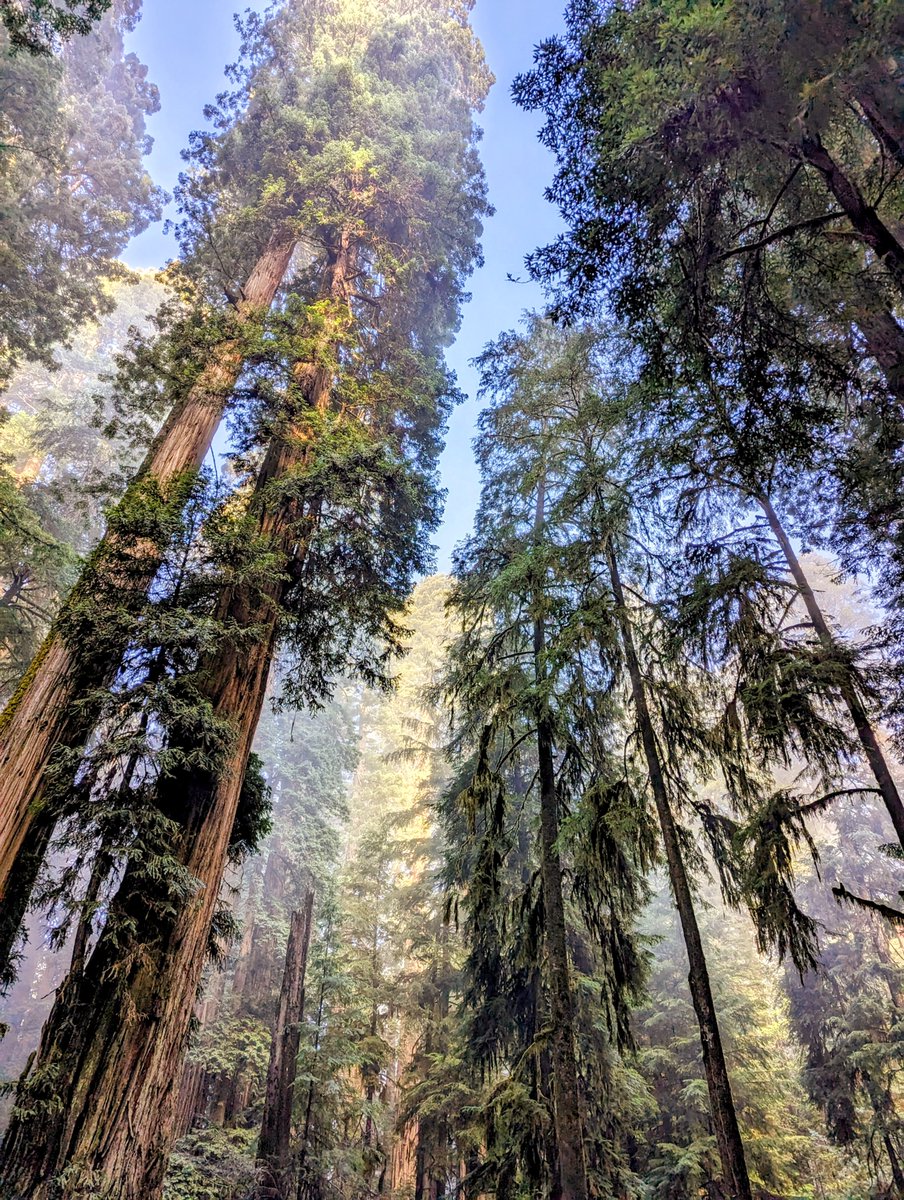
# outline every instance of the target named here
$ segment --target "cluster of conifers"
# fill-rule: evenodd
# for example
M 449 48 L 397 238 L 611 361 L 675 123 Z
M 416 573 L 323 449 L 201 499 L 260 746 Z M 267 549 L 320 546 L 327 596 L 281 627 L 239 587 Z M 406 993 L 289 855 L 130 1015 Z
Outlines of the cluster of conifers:
M 194 139 L 194 169 L 180 187 L 184 257 L 169 321 L 143 363 L 134 353 L 117 382 L 123 405 L 141 393 L 164 421 L 69 599 L 3 715 L 0 752 L 4 969 L 11 976 L 19 930 L 51 850 L 86 851 L 78 888 L 83 937 L 19 1092 L 3 1148 L 0 1189 L 5 1197 L 158 1195 L 171 1149 L 179 1072 L 208 947 L 220 928 L 219 894 L 226 866 L 259 838 L 264 804 L 251 749 L 275 655 L 298 661 L 291 685 L 310 698 L 325 693 L 340 670 L 379 677 L 415 573 L 427 564 L 429 528 L 436 522 L 435 463 L 451 389 L 441 354 L 454 330 L 486 207 L 473 118 L 489 82 L 466 16 L 432 0 L 372 4 L 340 0 L 322 5 L 285 4 L 265 20 L 249 18 L 231 92 L 211 115 L 217 132 Z M 201 467 L 228 410 L 236 413 L 237 481 L 226 496 L 206 479 Z
M 553 190 L 568 230 L 530 264 L 550 286 L 558 318 L 606 307 L 618 330 L 563 337 L 540 322 L 528 339 L 506 338 L 483 358 L 485 390 L 497 397 L 478 444 L 485 485 L 477 536 L 460 552 L 454 603 L 466 622 L 447 680 L 461 719 L 456 748 L 467 776 L 456 797 L 471 816 L 470 912 L 474 993 L 490 986 L 500 950 L 492 924 L 510 804 L 536 796 L 545 1039 L 551 1066 L 551 1193 L 576 1200 L 589 1196 L 587 1106 L 577 1060 L 566 879 L 611 962 L 609 1002 L 617 1031 L 635 984 L 633 927 L 658 843 L 681 920 L 725 1191 L 738 1200 L 752 1195 L 687 868 L 685 819 L 699 818 L 729 897 L 751 907 L 762 942 L 807 967 L 816 961 L 815 931 L 793 901 L 791 849 L 806 817 L 846 789 L 838 782 L 859 752 L 904 848 L 904 806 L 876 724 L 895 672 L 875 686 L 826 618 L 779 512 L 793 504 L 802 532 L 835 549 L 850 568 L 880 562 L 891 663 L 901 644 L 901 483 L 904 249 L 894 208 L 902 198 L 901 19 L 882 4 L 823 14 L 789 1 L 770 5 L 571 5 L 566 37 L 543 48 L 516 97 L 549 116 L 543 137 L 560 162 Z M 19 1089 L 0 1164 L 0 1189 L 9 1200 L 159 1195 L 173 1139 L 177 1082 L 204 964 L 225 923 L 218 901 L 226 868 L 261 836 L 265 792 L 251 750 L 274 660 L 284 659 L 289 699 L 317 703 L 341 671 L 382 679 L 413 577 L 429 562 L 428 536 L 437 519 L 436 460 L 454 388 L 443 366 L 487 210 L 473 119 L 490 83 L 463 4 L 427 0 L 290 0 L 265 19 L 248 18 L 233 90 L 211 112 L 214 134 L 195 136 L 180 193 L 184 258 L 158 340 L 124 358 L 116 387 L 123 414 L 160 414 L 163 424 L 71 596 L 0 720 L 0 967 L 11 977 L 20 928 L 55 851 L 85 852 L 84 870 L 63 874 L 78 927 L 72 964 Z M 227 412 L 233 417 L 234 486 L 216 487 L 201 468 Z M 820 794 L 805 799 L 773 788 L 772 771 L 800 762 Z M 724 780 L 730 813 L 695 800 L 695 789 L 715 772 Z M 590 833 L 565 858 L 564 809 L 589 817 Z

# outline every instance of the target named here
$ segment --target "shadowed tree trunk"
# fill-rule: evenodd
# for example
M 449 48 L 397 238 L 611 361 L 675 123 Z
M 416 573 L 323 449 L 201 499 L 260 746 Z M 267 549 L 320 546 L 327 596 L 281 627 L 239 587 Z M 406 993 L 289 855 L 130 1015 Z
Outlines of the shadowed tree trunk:
M 292 914 L 283 980 L 267 1075 L 265 1102 L 258 1156 L 262 1171 L 258 1194 L 261 1200 L 288 1200 L 291 1188 L 289 1176 L 291 1123 L 304 1002 L 305 973 L 312 930 L 314 894 L 308 891 L 303 909 Z
M 843 89 L 848 98 L 856 104 L 876 139 L 898 163 L 904 163 L 904 105 L 902 101 L 900 84 L 879 59 L 873 59 L 869 64 L 870 78 L 855 85 L 844 85 Z
M 314 1192 L 313 1181 L 307 1168 L 312 1145 L 313 1125 L 315 1098 L 315 1071 L 314 1067 L 321 1050 L 321 1042 L 323 1034 L 327 999 L 327 973 L 324 969 L 321 975 L 312 1052 L 312 1063 L 305 1106 L 305 1114 L 299 1139 L 297 1200 L 304 1200 Z M 333 918 L 330 914 L 322 943 L 325 955 L 329 957 L 333 948 Z
M 122 606 L 142 602 L 161 559 L 143 538 L 139 569 L 123 574 L 120 564 L 125 547 L 121 538 L 109 533 L 100 544 L 44 644 L 0 718 L 0 974 L 8 971 L 11 955 L 52 828 L 52 816 L 39 820 L 48 780 L 48 768 L 56 747 L 80 745 L 91 731 L 91 713 L 82 708 L 76 712 L 71 707 L 82 691 L 114 676 L 125 643 L 113 645 L 105 639 L 103 658 L 84 652 L 84 640 L 66 634 L 68 622 L 84 601 L 110 585 L 109 574 L 114 573 L 117 602 Z M 217 346 L 193 387 L 172 409 L 127 494 L 125 504 L 151 489 L 180 502 L 186 480 L 194 477 L 206 456 L 242 366 L 242 349 L 236 337 Z M 249 276 L 237 312 L 238 323 L 245 324 L 270 307 L 286 273 L 296 244 L 293 233 L 281 228 L 273 234 Z M 34 868 L 16 871 L 16 860 L 22 853 Z
M 800 156 L 822 176 L 828 189 L 838 202 L 853 228 L 886 266 L 900 291 L 904 294 L 904 244 L 884 222 L 874 208 L 869 205 L 857 186 L 848 176 L 817 137 L 803 137 L 797 151 Z
M 724 1178 L 731 1200 L 753 1200 L 743 1144 L 738 1124 L 705 955 L 676 824 L 669 799 L 658 743 L 649 709 L 646 690 L 635 645 L 616 557 L 610 543 L 607 553 L 612 589 L 618 610 L 618 620 L 633 702 L 661 833 L 671 887 L 681 926 L 689 963 L 689 987 L 698 1024 L 711 1112 Z
M 415 1200 L 438 1200 L 444 1193 L 448 1174 L 450 1138 L 445 1118 L 431 1114 L 419 1116 L 417 1123 L 415 1165 Z M 443 1031 L 443 1023 L 449 1015 L 450 1001 L 449 969 L 450 965 L 449 920 L 443 917 L 430 975 L 432 990 L 432 1011 L 417 1064 L 418 1068 L 428 1074 L 434 1053 L 447 1054 L 449 1049 L 448 1040 Z
M 31 1078 L 20 1085 L 23 1096 L 49 1072 L 59 1071 L 67 1087 L 52 1121 L 31 1112 L 14 1118 L 7 1132 L 0 1172 L 0 1194 L 24 1200 L 75 1200 L 87 1179 L 95 1180 L 106 1200 L 155 1200 L 159 1197 L 173 1140 L 180 1071 L 253 739 L 264 703 L 276 639 L 286 572 L 263 587 L 238 584 L 223 596 L 217 616 L 231 628 L 257 631 L 253 640 L 224 645 L 198 668 L 216 719 L 232 726 L 233 741 L 217 776 L 188 769 L 159 783 L 157 803 L 184 823 L 175 854 L 188 875 L 198 881 L 194 897 L 160 925 L 148 928 L 148 883 L 124 878 L 107 927 L 71 995 L 62 993 L 48 1021 Z M 299 538 L 297 502 L 291 497 L 266 502 L 267 485 L 305 462 L 308 444 L 291 429 L 273 439 L 259 474 L 254 497 L 260 536 L 285 557 L 287 573 L 305 549 Z M 347 314 L 354 250 L 344 233 L 330 254 L 321 295 Z M 331 398 L 332 372 L 316 352 L 298 369 L 307 405 L 324 413 Z M 66 1183 L 56 1191 L 50 1182 L 64 1170 Z
M 900 403 L 904 404 L 904 330 L 891 312 L 877 308 L 858 315 L 856 322 L 865 340 L 869 354 L 874 358 L 885 376 L 889 391 Z
M 852 680 L 844 675 L 839 685 L 839 691 L 846 706 L 900 843 L 904 848 L 904 805 L 864 704 Z M 838 653 L 838 645 L 787 534 L 769 498 L 760 494 L 756 499 L 763 509 L 770 527 L 781 548 L 814 630 L 826 651 Z
M 538 697 L 537 743 L 540 793 L 540 853 L 549 1012 L 551 1036 L 553 1110 L 558 1162 L 558 1178 L 554 1186 L 554 1196 L 566 1200 L 585 1200 L 589 1195 L 575 1044 L 574 1011 L 569 960 L 561 862 L 558 847 L 559 825 L 559 802 L 554 759 L 555 750 L 553 722 L 545 692 L 546 668 L 546 629 L 543 614 L 544 599 L 541 587 L 537 587 L 534 597 L 533 648 Z M 535 529 L 539 544 L 545 519 L 545 484 L 541 481 L 536 506 Z

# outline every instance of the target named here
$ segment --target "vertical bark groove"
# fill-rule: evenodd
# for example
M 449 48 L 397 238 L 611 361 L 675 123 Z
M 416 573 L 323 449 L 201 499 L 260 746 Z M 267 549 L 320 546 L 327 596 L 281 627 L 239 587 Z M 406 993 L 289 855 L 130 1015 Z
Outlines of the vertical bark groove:
M 265 1102 L 258 1153 L 258 1159 L 263 1169 L 258 1194 L 260 1200 L 289 1200 L 291 1183 L 289 1176 L 291 1123 L 303 1011 L 306 968 L 312 929 L 314 893 L 307 892 L 303 909 L 292 914 L 280 1000 L 272 1042 L 267 1076 Z
M 80 647 L 67 643 L 58 620 L 25 678 L 0 717 L 0 919 L 3 929 L 20 926 L 30 896 L 9 887 L 16 860 L 26 847 L 43 802 L 51 756 L 59 745 L 78 745 L 89 733 L 90 717 L 72 713 L 72 703 L 82 689 L 114 673 L 119 661 L 82 662 Z M 200 469 L 223 415 L 223 411 L 241 369 L 242 357 L 238 342 L 232 338 L 219 347 L 188 394 L 174 407 L 149 451 L 132 488 L 152 479 L 165 490 L 186 475 Z M 275 231 L 249 276 L 237 312 L 241 324 L 270 307 L 289 266 L 296 242 L 294 235 L 284 228 Z M 95 551 L 87 582 L 104 570 L 105 551 L 113 545 L 109 534 Z M 143 596 L 153 577 L 152 563 L 143 577 L 133 582 L 136 595 Z M 77 584 L 74 598 L 81 595 Z
M 235 628 L 260 630 L 252 645 L 227 645 L 199 668 L 216 717 L 232 724 L 235 739 L 217 778 L 191 772 L 161 784 L 161 806 L 186 815 L 178 851 L 181 864 L 197 882 L 194 899 L 174 915 L 171 926 L 151 947 L 142 942 L 147 910 L 146 889 L 120 888 L 120 908 L 138 929 L 127 952 L 114 938 L 101 938 L 83 975 L 72 985 L 80 992 L 76 1004 L 58 1003 L 45 1028 L 37 1069 L 65 1061 L 69 1093 L 64 1112 L 55 1123 L 23 1116 L 12 1121 L 5 1140 L 0 1184 L 12 1188 L 10 1200 L 74 1200 L 89 1178 L 105 1200 L 157 1200 L 173 1141 L 181 1066 L 248 760 L 264 701 L 278 631 L 279 609 L 285 583 L 281 577 L 270 584 L 267 592 L 238 585 L 223 596 L 218 615 Z M 296 505 L 289 499 L 260 505 L 258 533 L 286 556 L 287 570 L 305 548 L 298 542 Z M 303 462 L 307 452 L 303 440 L 290 437 L 274 437 L 259 474 L 256 493 Z M 324 296 L 346 306 L 354 251 L 344 234 L 325 272 Z M 301 372 L 309 404 L 323 412 L 331 397 L 332 377 L 328 367 L 312 367 Z M 91 1016 L 84 1029 L 64 1029 L 80 1005 Z M 75 1070 L 70 1069 L 74 1046 L 82 1047 Z

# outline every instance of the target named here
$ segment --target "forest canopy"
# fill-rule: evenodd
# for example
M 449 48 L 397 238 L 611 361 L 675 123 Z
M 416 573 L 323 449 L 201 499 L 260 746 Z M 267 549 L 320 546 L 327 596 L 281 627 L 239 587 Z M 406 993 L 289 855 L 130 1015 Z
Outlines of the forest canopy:
M 0 1200 L 904 1200 L 904 10 L 888 0 L 548 0 L 537 14 L 485 0 L 274 0 L 234 18 L 235 59 L 220 76 L 208 45 L 179 43 L 184 13 L 131 0 L 0 3 Z M 200 129 L 187 81 L 158 90 L 161 24 L 168 55 L 187 52 L 210 87 Z M 203 19 L 228 34 L 228 13 L 202 0 Z M 171 179 L 151 133 L 184 164 Z M 469 533 L 451 547 L 450 523 L 473 512 Z

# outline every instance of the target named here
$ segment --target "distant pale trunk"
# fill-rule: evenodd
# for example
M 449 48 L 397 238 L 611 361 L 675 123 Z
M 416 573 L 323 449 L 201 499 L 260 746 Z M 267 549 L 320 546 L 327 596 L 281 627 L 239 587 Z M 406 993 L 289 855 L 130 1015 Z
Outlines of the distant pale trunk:
M 305 975 L 312 929 L 314 893 L 308 891 L 303 909 L 292 914 L 285 966 L 276 1022 L 272 1039 L 258 1157 L 262 1171 L 258 1194 L 260 1200 L 289 1200 L 291 1193 L 290 1162 L 290 1133 L 304 1003 Z
M 61 631 L 72 608 L 90 598 L 108 570 L 112 550 L 121 555 L 123 546 L 109 534 L 100 544 L 74 593 L 0 718 L 0 972 L 9 972 L 13 945 L 31 894 L 25 877 L 13 878 L 16 859 L 21 854 L 40 860 L 48 835 L 46 820 L 39 830 L 35 825 L 45 794 L 51 757 L 58 746 L 80 746 L 91 731 L 91 713 L 72 711 L 73 702 L 84 691 L 115 675 L 124 645 L 107 645 L 103 661 L 95 654 L 86 658 L 83 647 L 69 643 Z M 171 411 L 128 494 L 136 495 L 152 481 L 165 493 L 200 470 L 243 364 L 241 345 L 233 338 L 212 351 L 211 359 L 188 394 Z M 288 268 L 295 246 L 295 236 L 282 228 L 273 235 L 250 275 L 237 311 L 241 324 L 270 307 Z M 142 570 L 130 576 L 116 592 L 122 607 L 142 600 L 156 572 L 155 559 L 142 544 Z
M 882 797 L 900 844 L 904 847 L 904 805 L 868 713 L 853 681 L 843 675 L 838 690 L 848 710 L 866 759 Z M 768 497 L 759 494 L 756 498 L 764 512 L 769 525 L 782 551 L 816 634 L 825 648 L 832 652 L 838 651 L 838 645 L 782 523 Z
M 689 962 L 689 988 L 698 1025 L 712 1118 L 726 1187 L 731 1200 L 753 1200 L 744 1149 L 736 1114 L 706 959 L 676 825 L 669 798 L 657 740 L 650 713 L 646 688 L 636 650 L 617 561 L 614 550 L 609 546 L 608 558 L 613 594 L 618 607 L 620 632 L 650 784 L 657 812 L 672 892 L 679 917 Z
M 89 1179 L 107 1200 L 158 1200 L 173 1142 L 180 1076 L 194 1005 L 208 951 L 208 940 L 228 859 L 228 851 L 253 740 L 264 703 L 276 639 L 284 582 L 278 577 L 265 589 L 238 585 L 222 597 L 218 616 L 234 627 L 258 631 L 252 644 L 226 645 L 198 669 L 216 717 L 232 725 L 234 737 L 227 760 L 215 778 L 199 769 L 159 783 L 161 808 L 184 815 L 184 831 L 174 852 L 197 885 L 194 897 L 173 918 L 167 929 L 148 928 L 149 882 L 124 879 L 110 918 L 111 937 L 101 936 L 82 976 L 64 987 L 45 1029 L 32 1075 L 58 1069 L 67 1086 L 53 1120 L 34 1113 L 11 1121 L 0 1162 L 0 1195 L 32 1200 L 76 1200 Z M 259 534 L 286 555 L 286 569 L 303 550 L 298 541 L 298 514 L 291 498 L 270 507 L 259 501 Z M 276 438 L 268 449 L 254 496 L 259 498 L 269 484 L 303 462 L 306 452 L 298 440 Z M 353 252 L 344 236 L 327 269 L 324 296 L 346 304 Z M 325 367 L 303 369 L 309 403 L 323 412 L 330 399 L 333 378 Z M 55 1191 L 51 1180 L 65 1171 L 65 1185 Z M 135 924 L 125 935 L 121 917 Z

